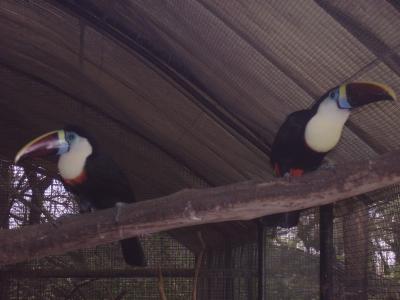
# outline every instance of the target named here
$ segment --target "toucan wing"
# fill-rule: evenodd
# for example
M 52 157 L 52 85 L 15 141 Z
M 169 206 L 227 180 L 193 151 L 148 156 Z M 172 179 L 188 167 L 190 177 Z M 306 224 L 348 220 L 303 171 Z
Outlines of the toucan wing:
M 276 163 L 281 169 L 280 176 L 283 176 L 291 167 L 298 157 L 300 151 L 299 149 L 304 146 L 304 132 L 308 121 L 312 116 L 312 112 L 309 110 L 302 110 L 291 113 L 280 127 L 272 145 L 271 154 L 271 162 L 274 168 Z
M 123 202 L 130 203 L 135 201 L 135 196 L 128 179 L 124 174 L 119 167 L 111 157 L 104 155 L 97 154 L 88 157 L 85 167 L 86 175 L 85 183 L 77 187 L 76 193 L 77 195 L 89 200 L 93 205 L 95 209 L 100 209 L 113 207 L 118 202 Z

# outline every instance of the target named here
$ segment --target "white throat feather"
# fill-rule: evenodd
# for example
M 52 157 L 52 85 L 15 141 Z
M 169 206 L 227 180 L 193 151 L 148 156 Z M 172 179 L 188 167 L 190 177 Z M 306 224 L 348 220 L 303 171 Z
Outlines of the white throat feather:
M 350 110 L 346 109 L 341 109 L 337 106 L 336 101 L 328 97 L 327 99 L 323 100 L 319 106 L 317 112 L 306 125 L 305 134 L 305 142 L 312 150 L 324 153 L 330 151 L 336 146 L 340 139 L 344 125 L 350 114 Z
M 81 137 L 77 137 L 75 141 L 71 145 L 69 151 L 61 155 L 58 162 L 58 169 L 60 174 L 62 178 L 69 180 L 76 178 L 81 175 L 84 170 L 85 165 L 87 157 L 92 153 L 92 147 L 86 138 Z

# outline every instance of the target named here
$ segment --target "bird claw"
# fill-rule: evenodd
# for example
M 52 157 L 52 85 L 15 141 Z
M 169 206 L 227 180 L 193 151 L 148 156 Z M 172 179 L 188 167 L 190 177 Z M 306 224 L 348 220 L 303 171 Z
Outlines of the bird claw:
M 48 222 L 56 228 L 58 228 L 60 224 L 61 223 L 57 220 L 50 220 L 52 221 Z
M 75 216 L 77 214 L 71 213 L 67 213 L 62 215 L 56 219 L 49 222 L 55 227 L 58 228 L 62 223 L 62 221 L 71 216 Z
M 283 177 L 286 181 L 290 183 L 291 181 L 292 176 L 291 175 L 289 172 L 286 172 L 283 176 Z
M 336 165 L 333 163 L 326 163 L 322 165 L 322 167 L 321 165 L 319 169 L 321 170 L 325 170 L 334 171 L 336 169 Z
M 121 212 L 121 208 L 127 204 L 123 202 L 116 202 L 115 206 L 116 208 L 115 223 L 118 224 L 119 222 L 119 220 Z

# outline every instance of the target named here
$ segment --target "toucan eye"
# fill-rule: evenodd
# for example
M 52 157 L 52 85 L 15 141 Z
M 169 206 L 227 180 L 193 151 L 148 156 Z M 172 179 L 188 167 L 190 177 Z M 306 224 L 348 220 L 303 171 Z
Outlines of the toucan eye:
M 338 89 L 333 89 L 333 90 L 329 92 L 329 97 L 334 100 L 338 100 L 339 96 L 339 92 Z
M 69 144 L 73 142 L 76 138 L 76 134 L 73 132 L 66 132 L 66 137 L 65 135 L 66 140 Z

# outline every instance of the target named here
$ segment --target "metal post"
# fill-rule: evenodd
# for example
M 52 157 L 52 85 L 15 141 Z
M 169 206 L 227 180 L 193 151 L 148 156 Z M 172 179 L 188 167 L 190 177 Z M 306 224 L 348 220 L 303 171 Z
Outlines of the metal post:
M 320 300 L 333 300 L 333 270 L 334 258 L 333 235 L 333 204 L 329 204 L 320 207 Z

